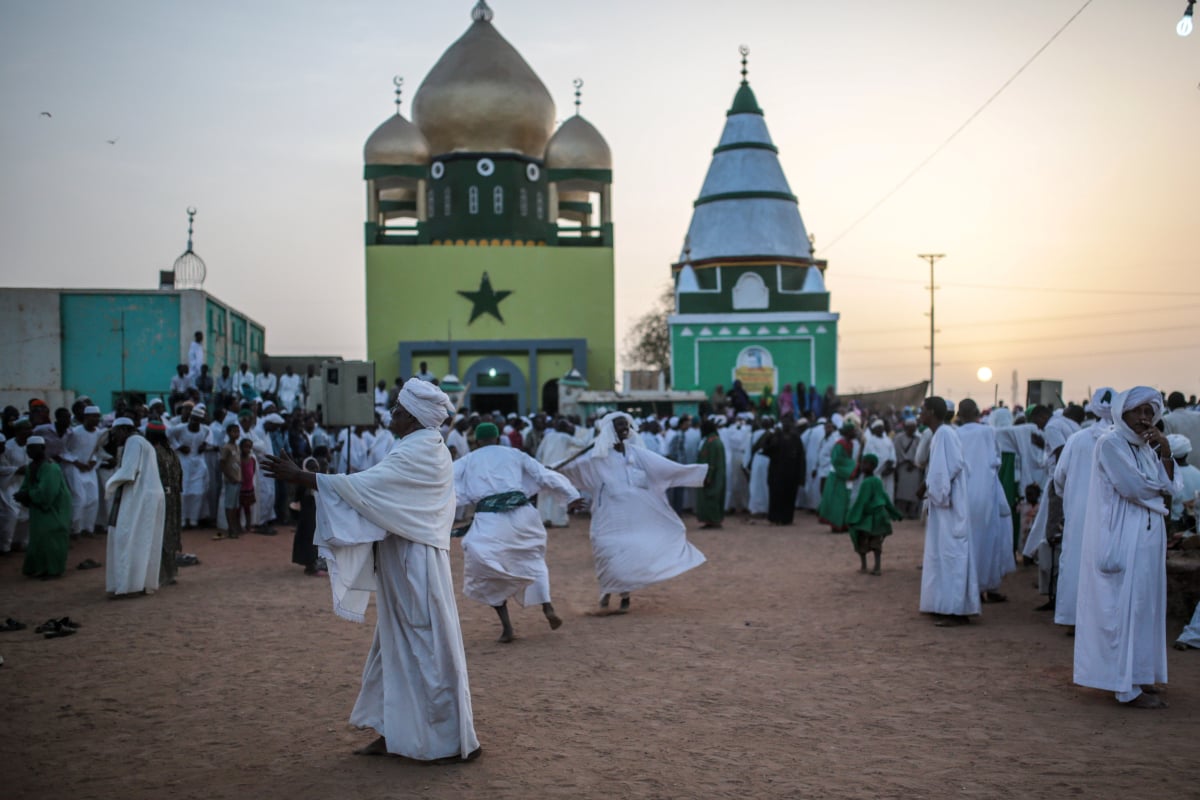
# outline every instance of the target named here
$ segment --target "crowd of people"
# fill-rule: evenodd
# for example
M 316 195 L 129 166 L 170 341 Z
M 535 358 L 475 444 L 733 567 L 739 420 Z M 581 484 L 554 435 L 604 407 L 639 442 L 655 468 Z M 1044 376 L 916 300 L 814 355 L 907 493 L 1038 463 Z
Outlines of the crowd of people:
M 464 536 L 464 596 L 496 609 L 503 643 L 516 639 L 508 600 L 539 607 L 552 631 L 564 624 L 553 605 L 546 561 L 547 529 L 568 524 L 569 513 L 588 511 L 601 614 L 629 612 L 632 593 L 682 574 L 706 561 L 688 537 L 683 515 L 693 514 L 701 528 L 718 528 L 731 513 L 787 527 L 801 509 L 849 540 L 863 574 L 881 576 L 883 544 L 898 519 L 925 519 L 925 541 L 919 608 L 942 627 L 967 624 L 986 603 L 1006 602 L 1001 585 L 1022 557 L 1037 568 L 1044 605 L 1075 637 L 1075 681 L 1114 692 L 1120 702 L 1146 707 L 1163 706 L 1154 686 L 1166 681 L 1165 550 L 1195 536 L 1200 486 L 1200 414 L 1193 399 L 1144 387 L 1098 390 L 1086 403 L 1021 409 L 928 397 L 919 408 L 871 409 L 806 390 L 763 391 L 753 403 L 739 383 L 727 394 L 719 389 L 695 416 L 607 412 L 588 416 L 482 413 L 455 407 L 426 370 L 378 399 L 374 424 L 329 429 L 303 407 L 301 381 L 246 381 L 232 394 L 204 382 L 205 364 L 182 365 L 168 402 L 122 404 L 106 415 L 88 397 L 53 412 L 41 398 L 3 412 L 0 461 L 0 551 L 25 551 L 24 574 L 45 579 L 64 574 L 71 537 L 107 535 L 106 589 L 113 597 L 152 592 L 175 580 L 183 528 L 210 527 L 216 540 L 236 539 L 248 531 L 271 536 L 279 523 L 295 524 L 291 559 L 311 575 L 330 575 L 337 614 L 361 622 L 371 590 L 378 592 L 379 621 L 352 722 L 381 732 L 364 754 L 397 753 L 424 760 L 476 756 L 465 664 L 446 555 L 452 533 Z M 1176 646 L 1200 646 L 1200 621 L 1194 620 Z M 393 700 L 411 684 L 421 699 L 397 709 Z M 432 717 L 444 721 L 436 737 L 419 733 Z

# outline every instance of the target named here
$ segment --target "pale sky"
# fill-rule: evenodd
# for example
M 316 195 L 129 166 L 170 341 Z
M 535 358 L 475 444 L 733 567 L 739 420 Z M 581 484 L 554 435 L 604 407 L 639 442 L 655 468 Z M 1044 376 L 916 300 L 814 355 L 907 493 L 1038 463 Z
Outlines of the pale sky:
M 1186 0 L 1096 0 L 988 109 L 874 214 L 840 236 L 976 110 L 1083 4 L 1083 0 L 906 0 L 898 2 L 647 0 L 494 0 L 495 27 L 519 50 L 551 91 L 562 119 L 572 112 L 572 78 L 585 79 L 583 111 L 613 147 L 618 351 L 632 322 L 649 308 L 666 283 L 739 78 L 738 44 L 750 46 L 750 78 L 819 255 L 841 324 L 839 385 L 843 390 L 896 387 L 928 377 L 928 268 L 917 253 L 947 253 L 938 266 L 938 392 L 953 397 L 1010 398 L 1012 377 L 1063 379 L 1068 398 L 1081 398 L 1089 387 L 1143 383 L 1200 393 L 1200 356 L 1196 186 L 1200 173 L 1200 32 L 1184 40 L 1173 30 Z M 198 207 L 195 247 L 209 267 L 206 289 L 265 324 L 269 354 L 333 353 L 359 359 L 365 352 L 362 143 L 392 111 L 392 75 L 405 76 L 405 115 L 418 85 L 443 51 L 467 28 L 472 0 L 388 0 L 306 1 L 0 0 L 0 283 L 11 286 L 151 288 L 185 246 L 187 206 Z M 991 384 L 975 379 L 981 365 L 996 373 Z

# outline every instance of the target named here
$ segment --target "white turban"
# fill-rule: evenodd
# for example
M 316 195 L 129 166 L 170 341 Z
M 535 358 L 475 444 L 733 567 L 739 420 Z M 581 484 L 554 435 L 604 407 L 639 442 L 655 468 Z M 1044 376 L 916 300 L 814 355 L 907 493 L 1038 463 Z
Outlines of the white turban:
M 1112 422 L 1112 402 L 1116 395 L 1116 391 L 1110 387 L 1100 387 L 1092 396 L 1088 409 L 1092 413 L 1104 422 Z
M 26 442 L 26 447 L 34 445 L 45 445 L 45 440 L 43 436 L 37 435 L 29 436 Z
M 630 426 L 628 435 L 624 442 L 626 446 L 644 447 L 643 443 L 630 415 L 623 412 L 612 412 L 603 417 L 597 424 L 599 430 L 594 441 L 595 457 L 602 458 L 608 454 L 619 441 L 615 432 L 614 421 L 619 417 L 623 417 L 628 421 Z
M 1156 424 L 1161 420 L 1163 412 L 1163 405 L 1161 393 L 1151 387 L 1138 386 L 1116 395 L 1112 403 L 1111 413 L 1114 426 L 1123 437 L 1132 444 L 1139 445 L 1145 444 L 1144 440 L 1127 425 L 1122 418 L 1124 412 L 1131 410 L 1147 403 L 1151 404 L 1154 411 L 1154 416 L 1151 424 Z
M 1181 458 L 1190 454 L 1193 448 L 1191 442 L 1186 436 L 1179 434 L 1171 434 L 1166 437 L 1173 457 L 1177 458 Z
M 1013 414 L 1010 409 L 1003 407 L 998 407 L 991 410 L 988 416 L 989 425 L 994 428 L 1003 428 L 1012 427 L 1014 420 Z
M 123 416 L 115 419 L 112 424 L 112 428 L 125 427 L 135 427 L 132 419 Z
M 98 415 L 102 413 L 99 407 L 94 405 L 87 405 L 84 410 L 84 415 L 94 414 Z
M 285 424 L 285 421 L 281 415 L 275 413 L 271 413 L 264 418 L 264 423 L 269 423 L 281 425 Z
M 404 385 L 398 397 L 398 403 L 416 418 L 423 427 L 436 429 L 440 427 L 447 418 L 454 414 L 455 408 L 445 393 L 432 383 L 423 381 L 417 378 L 410 378 Z

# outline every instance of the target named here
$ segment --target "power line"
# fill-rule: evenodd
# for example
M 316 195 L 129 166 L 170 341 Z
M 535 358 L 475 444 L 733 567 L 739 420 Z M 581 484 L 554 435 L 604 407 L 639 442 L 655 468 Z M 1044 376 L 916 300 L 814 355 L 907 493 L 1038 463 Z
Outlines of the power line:
M 1052 360 L 1101 358 L 1117 355 L 1138 355 L 1148 353 L 1153 353 L 1161 355 L 1165 352 L 1187 352 L 1200 349 L 1200 342 L 1193 344 L 1180 345 L 1166 348 L 1162 347 L 1119 350 L 1092 351 L 1085 353 L 1071 353 L 1065 354 L 1057 353 L 1001 357 L 993 360 L 1015 362 L 1021 363 Z M 898 368 L 916 369 L 903 364 L 890 363 L 870 365 L 839 365 L 839 369 L 843 367 L 857 370 Z M 976 365 L 980 359 L 939 362 L 944 366 Z
M 1200 297 L 1200 292 L 1185 292 L 1170 290 L 1135 290 L 1113 289 L 1096 289 L 1085 287 L 1062 287 L 1030 286 L 1010 284 L 986 284 L 942 282 L 938 288 L 959 288 L 984 290 L 1027 291 L 1050 293 L 1132 296 L 1193 296 Z M 878 276 L 837 273 L 829 277 L 889 282 L 902 284 L 926 286 L 925 281 L 885 276 Z
M 1200 308 L 1196 303 L 1182 306 L 1169 306 L 1150 308 L 1138 308 L 1132 311 L 1127 309 L 1081 314 L 998 319 L 988 320 L 942 323 L 943 328 L 954 328 L 962 326 L 981 327 L 992 325 L 1002 325 L 1056 323 L 1066 320 L 1093 319 L 1098 317 L 1127 316 L 1138 314 L 1179 311 L 1192 311 Z M 882 335 L 894 335 L 898 333 L 925 331 L 924 325 L 920 328 L 887 328 L 840 330 L 839 336 Z
M 954 340 L 940 345 L 944 348 L 981 347 L 1019 343 L 1023 343 L 1055 341 L 1069 339 L 1078 339 L 1093 338 L 1097 335 L 1095 331 L 1086 333 L 1032 337 L 1028 338 L 1010 338 L 964 341 Z M 1104 336 L 1123 336 L 1144 335 L 1154 333 L 1171 333 L 1180 331 L 1180 325 L 1162 328 L 1148 328 L 1120 331 L 1105 331 Z M 855 349 L 841 351 L 846 353 L 857 352 L 877 352 L 913 349 L 910 347 L 894 346 L 890 347 Z
M 924 159 L 863 214 L 848 227 L 832 239 L 823 249 L 827 251 L 883 205 L 941 152 L 988 107 L 1058 38 L 1094 0 L 1085 0 L 1079 9 L 1007 80 L 953 132 Z

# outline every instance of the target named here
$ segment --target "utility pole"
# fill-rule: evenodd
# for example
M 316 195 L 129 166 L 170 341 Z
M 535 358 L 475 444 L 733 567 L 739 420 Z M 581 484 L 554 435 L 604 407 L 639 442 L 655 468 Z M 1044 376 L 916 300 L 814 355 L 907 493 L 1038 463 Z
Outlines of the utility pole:
M 930 282 L 928 287 L 930 292 L 930 309 L 929 313 L 930 323 L 930 340 L 929 344 L 930 358 L 930 368 L 929 391 L 930 396 L 935 394 L 934 376 L 935 372 L 935 294 L 936 288 L 934 280 L 935 263 L 946 256 L 944 254 L 918 254 L 918 257 L 929 262 L 930 276 Z

